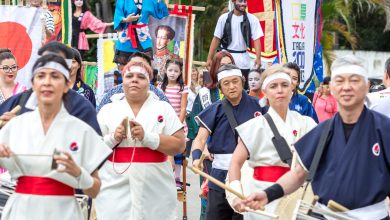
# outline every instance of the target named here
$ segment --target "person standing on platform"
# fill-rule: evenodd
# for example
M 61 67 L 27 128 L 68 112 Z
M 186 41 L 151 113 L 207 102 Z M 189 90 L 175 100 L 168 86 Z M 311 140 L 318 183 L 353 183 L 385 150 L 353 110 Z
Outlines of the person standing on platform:
M 210 67 L 216 51 L 219 47 L 223 50 L 225 50 L 231 53 L 237 66 L 240 68 L 246 80 L 244 87 L 244 89 L 248 90 L 248 76 L 250 68 L 257 68 L 261 67 L 261 49 L 260 38 L 264 35 L 258 19 L 252 14 L 246 12 L 247 0 L 231 0 L 234 6 L 233 11 L 221 15 L 218 20 L 212 41 L 210 46 L 206 65 Z M 256 58 L 253 65 L 251 65 L 249 54 L 246 48 L 252 48 L 252 40 L 253 40 L 256 53 Z

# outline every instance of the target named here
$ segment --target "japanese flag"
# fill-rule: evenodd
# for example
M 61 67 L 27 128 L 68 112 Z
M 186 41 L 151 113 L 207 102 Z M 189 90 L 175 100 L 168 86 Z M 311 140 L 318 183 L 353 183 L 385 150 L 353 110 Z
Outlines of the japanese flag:
M 31 86 L 31 72 L 34 62 L 39 58 L 37 53 L 42 43 L 42 20 L 41 18 L 42 10 L 32 7 L 8 6 L 4 6 L 0 6 L 0 48 L 9 48 L 16 57 L 16 61 L 19 68 L 18 74 L 16 80 L 17 81 L 29 87 Z

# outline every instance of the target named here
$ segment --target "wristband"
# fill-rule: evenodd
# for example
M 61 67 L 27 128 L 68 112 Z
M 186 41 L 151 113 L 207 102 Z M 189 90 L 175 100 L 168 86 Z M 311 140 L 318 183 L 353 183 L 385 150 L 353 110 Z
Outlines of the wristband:
M 193 161 L 196 160 L 200 159 L 201 155 L 202 155 L 202 151 L 200 149 L 196 149 L 192 151 L 192 157 Z
M 235 199 L 238 198 L 235 194 L 231 193 L 230 192 L 226 190 L 226 198 L 228 202 L 231 207 L 235 212 L 240 213 L 237 209 L 236 211 L 233 206 L 234 202 Z M 241 194 L 243 194 L 242 186 L 240 181 L 239 180 L 235 180 L 231 182 L 230 181 L 229 185 L 232 189 Z
M 235 180 L 231 182 L 230 182 L 229 186 L 234 190 L 239 193 L 242 194 L 243 194 L 242 186 L 240 180 Z
M 268 201 L 268 203 L 272 203 L 271 202 L 284 196 L 284 192 L 283 189 L 280 184 L 276 183 L 271 186 L 265 189 L 264 192 L 266 193 Z
M 159 134 L 150 132 L 145 132 L 143 140 L 141 141 L 142 145 L 151 148 L 153 150 L 157 150 L 157 149 L 159 146 L 160 142 L 160 138 Z
M 94 180 L 92 176 L 83 168 L 81 166 L 81 172 L 80 176 L 76 177 L 76 178 L 78 182 L 78 188 L 81 189 L 88 189 L 92 187 L 94 182 Z
M 103 139 L 107 146 L 111 147 L 109 148 L 114 148 L 119 142 L 115 140 L 114 135 L 114 133 L 109 134 L 105 135 Z

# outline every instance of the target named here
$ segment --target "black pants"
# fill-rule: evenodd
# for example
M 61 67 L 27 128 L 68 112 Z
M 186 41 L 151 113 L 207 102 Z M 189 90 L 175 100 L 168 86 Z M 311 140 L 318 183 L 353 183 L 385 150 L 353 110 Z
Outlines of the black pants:
M 230 206 L 226 198 L 226 196 L 225 192 L 222 192 L 211 189 L 209 189 L 209 191 L 207 201 L 206 216 L 205 220 L 243 220 L 243 216 L 242 215 L 235 212 L 234 211 Z
M 250 69 L 241 69 L 241 71 L 245 79 L 244 89 L 247 90 L 249 90 L 248 77 Z

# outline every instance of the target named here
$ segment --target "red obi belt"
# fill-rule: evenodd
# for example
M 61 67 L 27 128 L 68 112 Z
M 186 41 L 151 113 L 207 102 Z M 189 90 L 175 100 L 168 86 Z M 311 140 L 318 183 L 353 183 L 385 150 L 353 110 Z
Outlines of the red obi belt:
M 145 147 L 122 147 L 118 148 L 115 148 L 113 153 L 109 156 L 108 160 L 115 163 L 128 163 L 132 162 L 139 163 L 159 163 L 167 161 L 167 155 L 158 151 L 150 149 L 151 148 Z
M 71 187 L 65 184 L 53 179 L 49 178 L 32 176 L 22 176 L 18 178 L 16 187 L 15 191 L 16 193 L 25 194 L 37 195 L 46 196 L 74 196 L 74 189 Z
M 274 182 L 275 182 L 282 176 L 290 170 L 290 168 L 289 167 L 271 166 L 259 166 L 254 168 L 253 178 L 259 181 Z

